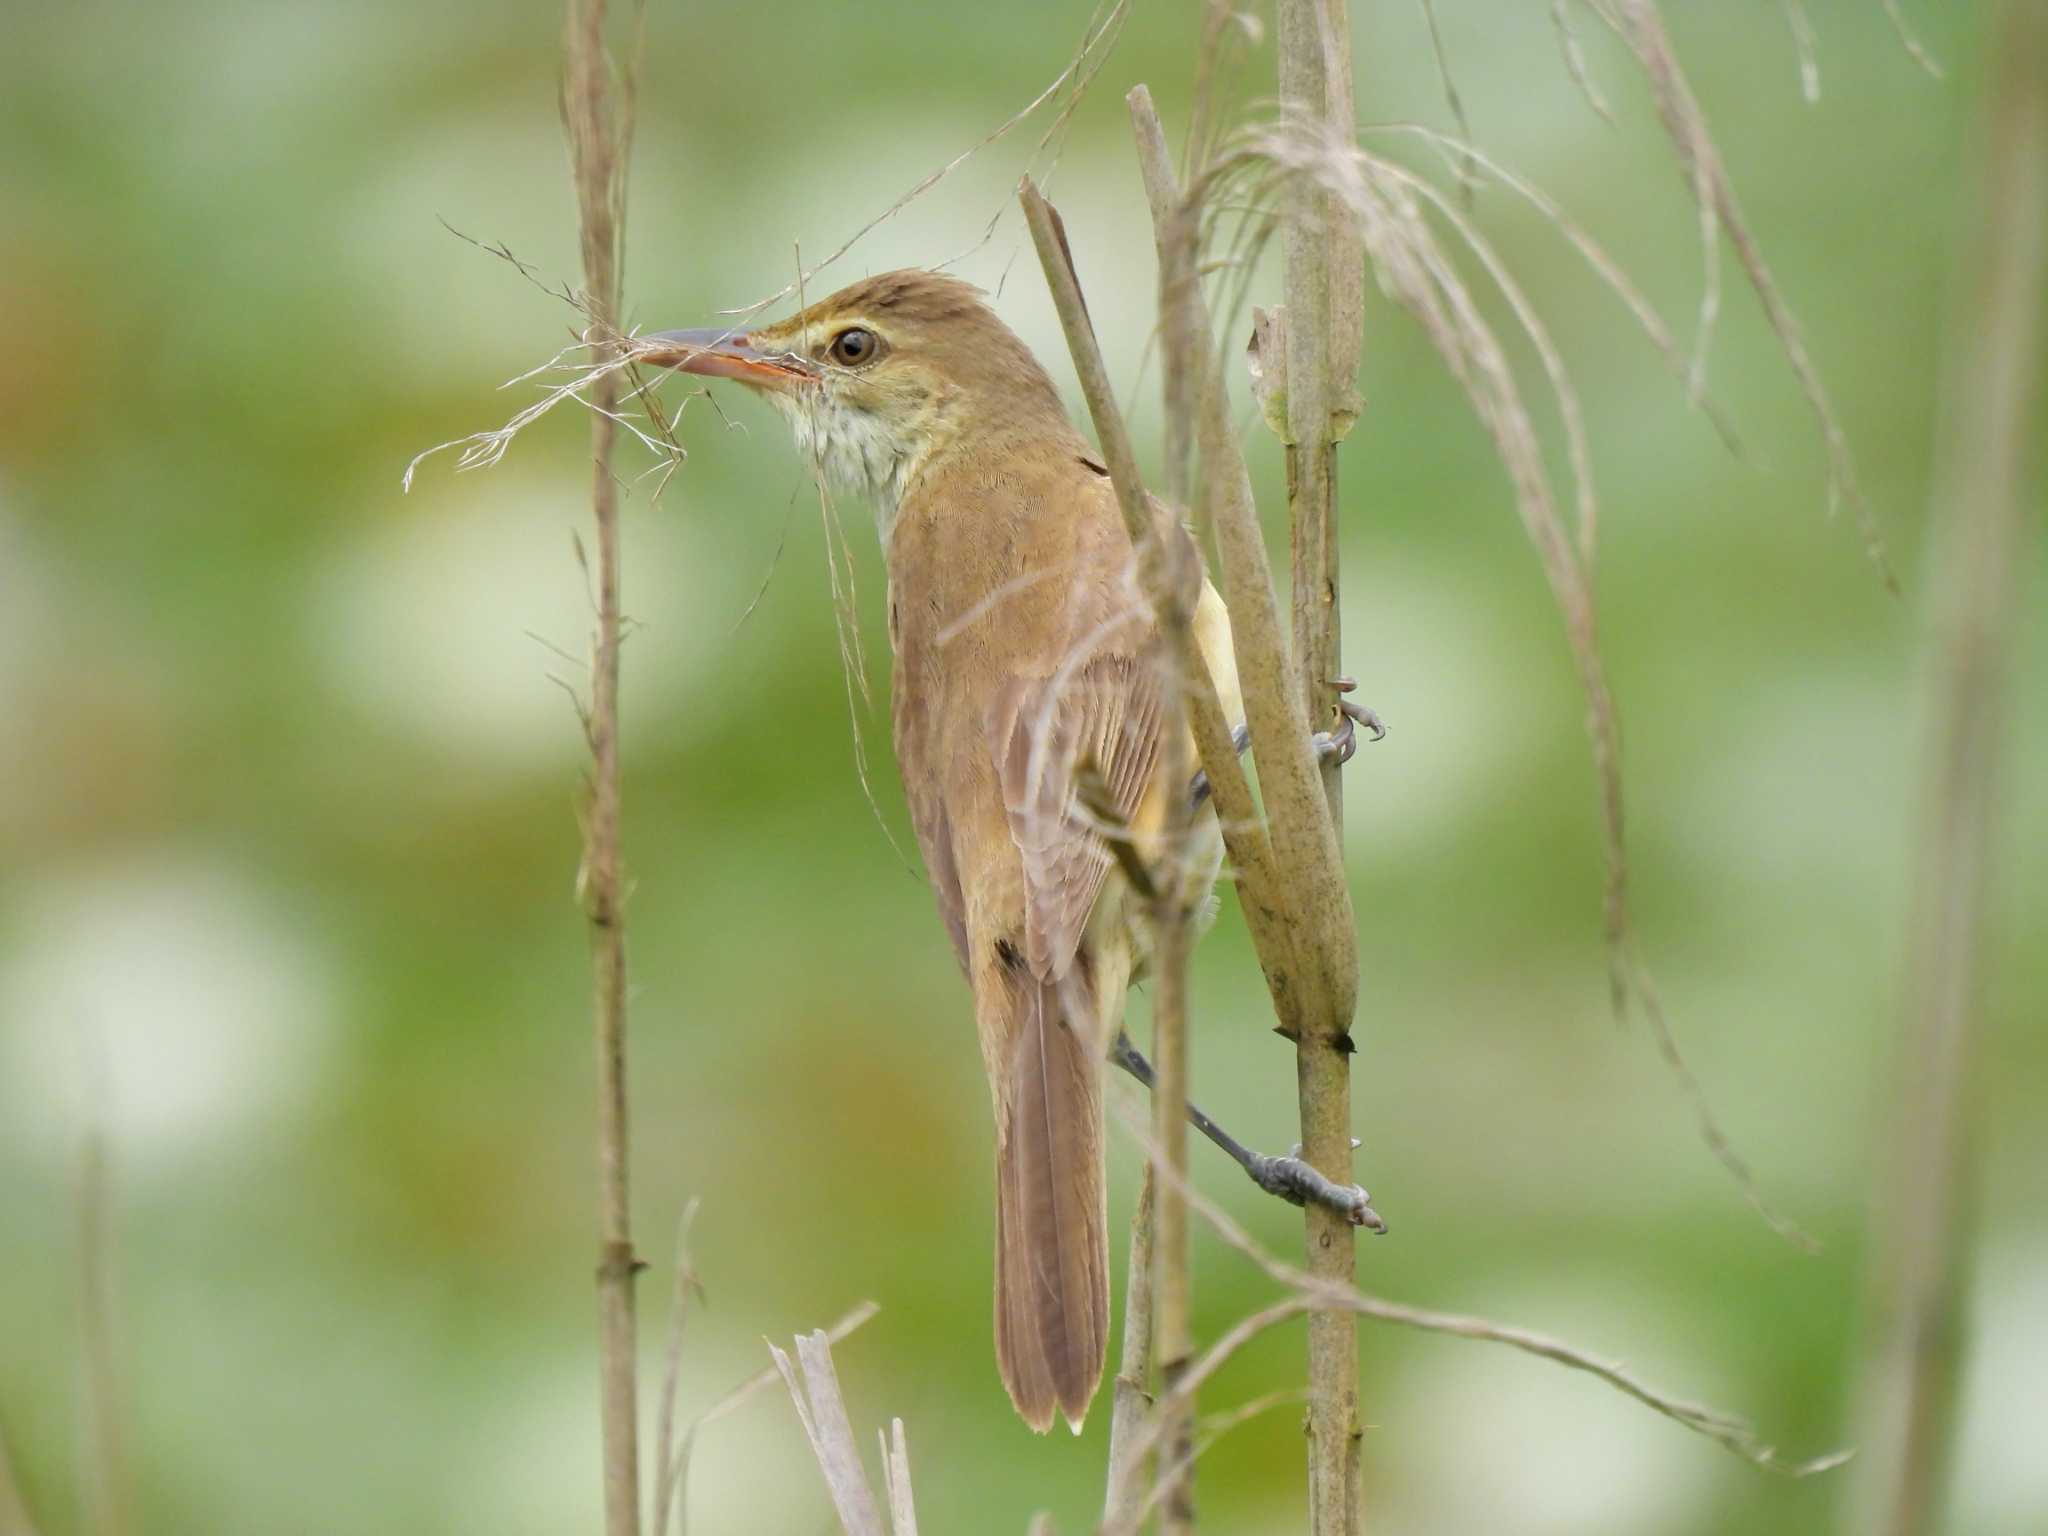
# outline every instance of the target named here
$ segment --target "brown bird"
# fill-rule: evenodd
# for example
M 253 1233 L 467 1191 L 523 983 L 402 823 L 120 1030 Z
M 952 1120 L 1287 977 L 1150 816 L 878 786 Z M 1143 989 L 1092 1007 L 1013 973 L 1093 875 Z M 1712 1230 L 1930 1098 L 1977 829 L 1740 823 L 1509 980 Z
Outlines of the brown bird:
M 1019 1414 L 1042 1432 L 1060 1410 L 1077 1432 L 1101 1378 L 1108 1330 L 1108 1268 L 1101 1066 L 1107 1053 L 1146 1076 L 1120 1029 L 1124 994 L 1146 959 L 1145 915 L 1076 793 L 1076 770 L 1091 764 L 1143 859 L 1155 859 L 1169 795 L 1191 792 L 1156 773 L 1165 708 L 1149 655 L 1154 622 L 1135 585 L 1133 551 L 1102 462 L 1070 421 L 1048 373 L 967 282 L 909 269 L 861 281 L 778 323 L 748 332 L 682 330 L 641 339 L 647 360 L 751 385 L 775 403 L 824 477 L 872 500 L 887 566 L 894 748 L 918 842 L 942 915 L 970 984 L 996 1119 L 995 1339 L 1000 1372 Z M 1226 610 L 1205 579 L 1194 629 L 1230 719 L 1243 718 Z M 1265 1186 L 1298 1201 L 1300 1163 L 1248 1154 L 1197 1118 Z M 1193 889 L 1206 892 L 1222 856 L 1212 811 L 1197 822 Z

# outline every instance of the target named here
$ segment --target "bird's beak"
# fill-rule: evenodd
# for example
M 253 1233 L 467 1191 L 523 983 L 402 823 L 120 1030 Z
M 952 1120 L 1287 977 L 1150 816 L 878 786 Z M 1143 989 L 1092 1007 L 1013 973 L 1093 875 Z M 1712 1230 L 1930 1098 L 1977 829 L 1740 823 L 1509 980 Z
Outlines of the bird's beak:
M 749 344 L 750 338 L 727 329 L 696 329 L 654 333 L 637 337 L 636 354 L 647 362 L 703 376 L 730 378 L 753 386 L 784 390 L 817 377 L 819 372 L 799 354 L 765 352 Z

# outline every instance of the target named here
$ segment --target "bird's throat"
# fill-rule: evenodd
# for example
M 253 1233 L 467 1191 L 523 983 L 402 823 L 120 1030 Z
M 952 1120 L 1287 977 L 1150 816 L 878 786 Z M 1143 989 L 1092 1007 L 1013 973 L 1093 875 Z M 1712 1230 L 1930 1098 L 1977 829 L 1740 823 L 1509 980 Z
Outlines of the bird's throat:
M 880 415 L 842 403 L 821 392 L 806 391 L 797 396 L 776 397 L 792 427 L 797 449 L 827 487 L 867 498 L 873 506 L 879 535 L 886 547 L 906 487 L 921 455 L 895 424 Z

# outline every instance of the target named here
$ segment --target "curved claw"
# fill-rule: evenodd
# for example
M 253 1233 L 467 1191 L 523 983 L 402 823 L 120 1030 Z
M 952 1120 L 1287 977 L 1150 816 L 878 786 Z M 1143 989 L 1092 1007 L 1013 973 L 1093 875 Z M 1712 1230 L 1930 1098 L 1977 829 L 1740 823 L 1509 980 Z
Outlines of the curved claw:
M 1335 731 L 1315 733 L 1314 744 L 1320 762 L 1348 763 L 1357 749 L 1356 726 L 1362 724 L 1370 731 L 1373 741 L 1383 740 L 1387 733 L 1386 726 L 1374 710 L 1343 697 L 1357 687 L 1356 680 L 1345 674 L 1326 681 L 1340 696 L 1337 702 L 1339 721 Z
M 1346 719 L 1364 725 L 1372 734 L 1372 740 L 1383 740 L 1387 733 L 1386 727 L 1377 713 L 1368 707 L 1340 698 L 1337 706 Z
M 1350 761 L 1357 748 L 1355 721 L 1358 717 L 1345 709 L 1335 731 L 1315 733 L 1311 741 L 1318 763 L 1334 762 L 1340 766 Z M 1376 717 L 1369 723 L 1377 729 L 1375 739 L 1384 734 L 1383 728 L 1378 728 Z
M 1350 722 L 1346 720 L 1336 732 L 1316 732 L 1312 738 L 1312 747 L 1315 760 L 1319 765 L 1333 762 L 1341 766 L 1349 761 L 1356 749 L 1355 734 Z
M 1340 697 L 1338 707 L 1341 713 L 1371 730 L 1374 740 L 1384 739 L 1387 729 L 1375 711 Z M 1326 682 L 1342 696 L 1352 692 L 1358 687 L 1356 679 L 1348 675 L 1340 675 Z

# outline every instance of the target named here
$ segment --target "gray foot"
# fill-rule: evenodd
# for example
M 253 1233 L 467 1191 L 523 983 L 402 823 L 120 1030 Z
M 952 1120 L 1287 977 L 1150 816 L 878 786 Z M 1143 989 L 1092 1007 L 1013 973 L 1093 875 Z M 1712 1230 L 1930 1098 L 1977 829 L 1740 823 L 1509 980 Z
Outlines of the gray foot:
M 1383 1236 L 1388 1231 L 1386 1223 L 1371 1206 L 1368 1191 L 1356 1185 L 1347 1186 L 1336 1184 L 1300 1158 L 1298 1145 L 1288 1157 L 1270 1157 L 1252 1153 L 1244 1169 L 1260 1188 L 1299 1207 L 1312 1203 L 1334 1211 L 1355 1226 L 1363 1227 Z
M 1388 732 L 1377 712 L 1341 697 L 1338 702 L 1341 717 L 1339 729 L 1331 732 L 1316 732 L 1311 739 L 1317 764 L 1347 763 L 1356 752 L 1356 727 L 1364 725 L 1375 741 L 1383 739 Z M 1204 769 L 1195 773 L 1190 782 L 1190 798 L 1193 806 L 1199 808 L 1210 796 L 1212 786 Z M 1249 728 L 1241 724 L 1232 732 L 1235 752 L 1242 755 L 1250 745 Z M 1346 693 L 1357 685 L 1351 678 L 1344 677 L 1333 680 L 1333 686 Z
M 1349 761 L 1356 749 L 1356 727 L 1362 724 L 1370 731 L 1373 741 L 1382 740 L 1387 733 L 1385 725 L 1375 711 L 1341 696 L 1355 689 L 1356 681 L 1346 675 L 1331 680 L 1331 685 L 1339 691 L 1340 726 L 1333 732 L 1318 732 L 1313 739 L 1319 763 L 1335 762 L 1341 765 Z
M 1238 1142 L 1195 1105 L 1186 1106 L 1189 1123 L 1237 1162 L 1258 1187 L 1298 1207 L 1313 1203 L 1331 1210 L 1353 1224 L 1383 1235 L 1388 1230 L 1385 1222 L 1371 1206 L 1369 1194 L 1362 1187 L 1338 1185 L 1301 1159 L 1299 1144 L 1285 1157 L 1271 1157 L 1251 1151 Z M 1150 1089 L 1156 1084 L 1153 1068 L 1121 1030 L 1111 1048 L 1109 1060 Z

